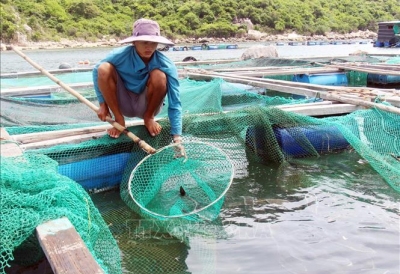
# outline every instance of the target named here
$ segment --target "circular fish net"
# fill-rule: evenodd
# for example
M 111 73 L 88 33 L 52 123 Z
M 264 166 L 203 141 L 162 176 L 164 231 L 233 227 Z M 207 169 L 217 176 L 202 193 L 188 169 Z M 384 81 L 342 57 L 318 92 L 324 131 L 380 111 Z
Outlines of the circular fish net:
M 233 177 L 233 164 L 225 153 L 218 148 L 209 144 L 201 142 L 189 142 L 182 144 L 187 155 L 184 157 L 178 157 L 182 145 L 178 144 L 169 145 L 161 149 L 154 154 L 149 155 L 136 165 L 129 178 L 128 187 L 130 196 L 139 208 L 140 214 L 160 218 L 188 217 L 192 220 L 202 218 L 212 219 L 217 216 L 222 205 L 224 196 L 231 184 Z

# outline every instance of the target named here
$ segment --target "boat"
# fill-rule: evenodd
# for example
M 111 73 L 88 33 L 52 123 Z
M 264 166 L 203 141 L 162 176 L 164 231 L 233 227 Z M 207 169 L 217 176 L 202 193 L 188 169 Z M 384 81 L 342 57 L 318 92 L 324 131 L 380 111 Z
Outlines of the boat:
M 226 44 L 226 49 L 237 49 L 240 47 L 236 44 L 228 44 L 227 46 Z
M 190 48 L 186 46 L 176 46 L 172 47 L 173 51 L 188 51 Z
M 240 47 L 236 44 L 207 44 L 205 43 L 201 45 L 183 46 L 175 46 L 171 48 L 175 51 L 200 50 L 208 50 L 227 49 L 237 49 Z
M 197 46 L 193 46 L 192 45 L 191 50 L 202 50 L 202 46 L 198 45 Z

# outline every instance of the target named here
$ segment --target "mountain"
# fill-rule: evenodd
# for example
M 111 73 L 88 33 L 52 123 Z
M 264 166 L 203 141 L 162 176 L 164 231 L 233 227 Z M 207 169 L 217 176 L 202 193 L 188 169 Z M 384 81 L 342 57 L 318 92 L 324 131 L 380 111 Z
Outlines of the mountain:
M 214 37 L 219 38 L 240 37 L 246 35 L 249 28 L 265 33 L 278 34 L 292 31 L 304 35 L 323 35 L 328 32 L 345 33 L 368 30 L 377 31 L 378 21 L 400 20 L 400 6 L 398 0 L 243 0 L 208 0 L 204 1 L 194 0 L 187 1 L 177 0 L 151 0 L 147 1 L 121 0 L 0 0 L 1 30 L 1 38 L 3 43 L 18 41 L 21 37 L 28 41 L 59 41 L 63 38 L 92 42 L 105 37 L 119 39 L 131 34 L 133 21 L 143 17 L 158 21 L 164 35 L 172 39 L 188 37 Z

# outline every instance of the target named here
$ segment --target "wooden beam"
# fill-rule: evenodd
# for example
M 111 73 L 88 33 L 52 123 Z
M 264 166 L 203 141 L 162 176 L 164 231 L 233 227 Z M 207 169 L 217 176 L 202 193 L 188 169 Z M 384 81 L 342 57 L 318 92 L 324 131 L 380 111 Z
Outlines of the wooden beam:
M 6 157 L 14 157 L 19 156 L 23 154 L 23 152 L 21 148 L 18 144 L 9 142 L 7 143 L 6 141 L 6 143 L 2 141 L 0 144 L 0 148 L 1 156 Z
M 299 114 L 311 116 L 315 116 L 315 117 L 319 116 L 338 115 L 350 113 L 357 110 L 362 109 L 361 107 L 355 105 L 349 104 L 335 104 L 329 105 L 307 106 L 303 106 L 300 104 L 296 107 L 284 109 L 282 109 L 282 110 Z
M 56 138 L 43 141 L 32 142 L 30 143 L 25 144 L 21 144 L 21 148 L 26 149 L 24 150 L 33 149 L 37 149 L 51 147 L 56 145 L 67 144 L 73 144 L 80 143 L 84 141 L 100 138 L 106 134 L 106 132 L 92 132 L 94 133 L 82 134 L 73 136 L 63 137 Z
M 36 71 L 30 71 L 28 72 L 10 73 L 2 74 L 1 73 L 0 78 L 4 79 L 7 78 L 14 78 L 30 76 L 37 76 L 41 75 L 41 73 Z M 75 73 L 76 72 L 84 72 L 93 70 L 92 66 L 87 68 L 78 68 L 64 69 L 50 70 L 49 72 L 53 74 L 58 74 L 71 72 Z
M 12 135 L 13 139 L 18 142 L 22 144 L 27 144 L 37 142 L 43 142 L 49 140 L 60 138 L 65 138 L 70 136 L 81 135 L 86 135 L 95 134 L 99 133 L 105 135 L 107 129 L 112 128 L 112 126 L 106 123 L 98 126 L 87 127 L 53 131 L 31 133 L 16 135 Z M 143 120 L 135 120 L 133 121 L 126 121 L 126 127 L 136 126 L 140 125 L 144 125 Z M 160 118 L 155 118 L 156 121 L 160 120 Z
M 261 77 L 265 76 L 286 75 L 307 74 L 305 75 L 320 73 L 336 73 L 341 71 L 339 69 L 323 68 L 318 68 L 304 69 L 298 68 L 300 69 L 277 69 L 274 71 L 262 71 L 264 70 L 257 71 L 239 72 L 241 73 L 234 72 L 224 73 L 227 74 L 233 75 L 248 76 L 256 76 Z
M 308 107 L 322 106 L 331 105 L 335 103 L 336 102 L 326 100 L 326 101 L 317 102 L 309 103 L 304 103 L 300 105 L 300 104 L 288 104 L 273 106 L 282 110 L 286 110 L 291 111 L 289 110 L 293 108 L 297 108 L 300 106 L 307 108 Z
M 69 274 L 105 273 L 95 260 L 82 239 L 66 216 L 59 219 L 52 220 L 37 226 L 36 231 L 38 240 L 50 264 L 52 269 L 55 274 Z
M 396 69 L 391 66 L 389 66 L 385 68 L 379 67 L 375 67 L 370 65 L 366 65 L 360 64 L 361 65 L 347 64 L 334 64 L 332 65 L 324 65 L 327 67 L 342 69 L 354 71 L 358 71 L 375 74 L 390 75 L 396 76 L 400 76 L 400 67 L 399 65 Z
M 12 157 L 19 156 L 23 154 L 23 152 L 21 148 L 14 140 L 4 128 L 0 128 L 0 152 L 1 156 L 6 157 Z
M 46 86 L 30 87 L 16 88 L 2 89 L 0 92 L 2 96 L 18 96 L 37 95 L 47 95 L 56 90 L 58 90 L 61 88 L 57 85 L 48 85 Z M 93 87 L 93 83 L 91 82 L 87 82 L 85 83 L 81 83 L 69 84 L 70 87 L 77 88 L 88 88 Z
M 2 127 L 1 129 L 0 127 L 0 140 L 12 140 L 12 138 L 6 130 L 6 129 Z

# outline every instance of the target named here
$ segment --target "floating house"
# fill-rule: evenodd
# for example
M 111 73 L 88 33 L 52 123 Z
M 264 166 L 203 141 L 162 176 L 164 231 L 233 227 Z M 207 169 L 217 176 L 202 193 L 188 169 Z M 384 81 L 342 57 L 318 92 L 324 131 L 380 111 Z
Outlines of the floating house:
M 385 22 L 382 22 L 378 23 L 379 28 L 378 31 L 378 37 L 375 43 L 376 48 L 377 47 L 400 47 L 400 21 L 389 21 Z

